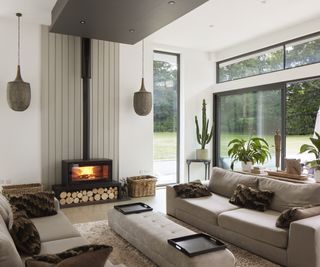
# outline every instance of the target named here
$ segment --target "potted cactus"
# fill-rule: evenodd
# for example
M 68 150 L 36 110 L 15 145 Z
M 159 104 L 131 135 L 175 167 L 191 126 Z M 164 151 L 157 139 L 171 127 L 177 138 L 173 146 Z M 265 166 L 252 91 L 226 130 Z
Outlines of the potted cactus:
M 202 130 L 200 134 L 200 130 L 197 116 L 195 116 L 196 131 L 197 139 L 198 143 L 201 145 L 201 149 L 197 149 L 196 152 L 196 159 L 203 160 L 209 159 L 208 158 L 208 151 L 205 147 L 210 141 L 213 135 L 213 125 L 209 130 L 209 119 L 207 119 L 206 112 L 206 104 L 205 99 L 203 99 L 202 108 Z

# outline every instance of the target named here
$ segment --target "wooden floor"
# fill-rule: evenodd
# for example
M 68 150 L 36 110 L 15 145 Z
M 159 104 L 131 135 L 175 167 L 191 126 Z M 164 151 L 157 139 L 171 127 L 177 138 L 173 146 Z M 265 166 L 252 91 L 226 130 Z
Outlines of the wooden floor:
M 107 220 L 107 210 L 113 208 L 114 205 L 124 204 L 128 203 L 137 202 L 143 202 L 147 204 L 152 207 L 155 211 L 159 211 L 165 213 L 166 211 L 166 192 L 165 187 L 156 189 L 156 196 L 150 197 L 137 198 L 133 198 L 129 201 L 125 201 L 102 204 L 83 206 L 78 207 L 64 208 L 62 210 L 72 223 L 73 224 L 78 223 L 82 223 L 101 220 Z

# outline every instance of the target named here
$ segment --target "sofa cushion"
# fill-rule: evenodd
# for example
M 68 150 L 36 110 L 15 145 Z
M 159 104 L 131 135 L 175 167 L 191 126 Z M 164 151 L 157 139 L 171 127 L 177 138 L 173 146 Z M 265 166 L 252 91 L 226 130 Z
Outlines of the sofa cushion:
M 301 184 L 293 183 L 267 178 L 260 177 L 258 181 L 259 189 L 264 190 L 269 190 L 274 192 L 274 196 L 270 206 L 271 209 L 281 212 L 292 207 L 301 207 L 309 205 L 315 205 L 320 204 L 320 184 Z
M 194 181 L 189 183 L 183 184 L 174 185 L 173 187 L 178 197 L 185 198 L 197 198 L 211 195 L 211 193 L 206 186 L 201 183 L 201 181 Z
M 74 266 L 81 267 L 93 266 L 98 267 L 104 267 L 106 261 L 113 249 L 111 246 L 103 245 L 86 245 L 84 246 L 76 247 L 57 254 L 47 254 L 36 256 L 31 257 L 33 258 L 26 259 L 25 263 L 26 267 L 42 267 L 46 266 L 51 267 L 70 267 Z
M 178 210 L 180 209 L 187 213 L 192 214 L 200 219 L 205 221 L 208 223 L 212 223 L 213 225 L 217 225 L 217 219 L 219 214 L 226 211 L 237 209 L 238 207 L 230 203 L 229 204 L 229 199 L 222 196 L 216 194 L 212 194 L 211 196 L 200 198 L 186 199 L 176 198 L 175 202 L 176 202 L 175 206 Z
M 264 211 L 268 209 L 269 207 L 274 194 L 273 192 L 266 190 L 260 190 L 256 188 L 254 188 L 241 184 L 239 184 L 236 188 L 233 195 L 231 196 L 230 201 L 232 204 L 246 208 L 252 209 L 260 211 Z
M 2 217 L 0 217 L 0 266 L 17 267 L 23 267 L 23 264 L 21 259 L 12 239 L 5 223 Z
M 276 224 L 277 227 L 284 228 L 289 228 L 291 222 L 311 217 L 320 215 L 320 206 L 313 206 L 315 207 L 311 207 L 291 208 L 284 211 L 281 214 L 278 218 Z
M 29 218 L 34 218 L 54 215 L 58 213 L 57 212 L 55 208 L 54 197 L 54 193 L 52 192 L 37 192 L 39 193 L 34 193 L 26 194 L 15 196 L 14 195 L 10 197 L 10 204 L 17 207 L 18 209 L 23 210 L 24 210 Z
M 268 210 L 263 213 L 257 211 L 246 209 L 238 209 L 231 211 L 225 212 L 219 215 L 218 220 L 218 224 L 222 227 L 229 230 L 240 234 L 253 239 L 281 248 L 287 248 L 288 239 L 288 231 L 280 228 L 277 228 L 275 224 L 277 219 L 280 214 L 279 212 Z
M 217 194 L 230 198 L 239 183 L 254 187 L 257 186 L 257 177 L 250 175 L 246 175 L 222 169 L 222 168 L 215 167 L 212 169 L 212 173 L 211 178 L 209 184 L 209 190 Z
M 46 217 L 36 218 L 31 219 L 34 224 L 36 227 L 39 233 L 41 242 L 43 242 L 74 237 L 78 237 L 80 236 L 79 232 L 75 229 L 67 218 L 63 213 L 64 212 L 59 211 L 56 215 Z
M 59 253 L 71 248 L 84 245 L 88 245 L 90 243 L 82 237 L 71 237 L 73 238 L 69 238 L 56 240 L 45 242 L 44 241 L 41 245 L 41 250 L 40 254 L 54 254 Z
M 13 219 L 13 215 L 11 207 L 6 197 L 0 193 L 0 216 L 1 216 L 8 227 L 9 229 L 12 227 Z
M 15 245 L 19 251 L 29 255 L 39 254 L 41 247 L 40 237 L 38 232 L 35 226 L 30 219 L 26 215 L 25 211 L 17 210 L 14 209 L 13 216 L 13 225 L 11 229 L 10 228 L 10 233 L 14 241 Z

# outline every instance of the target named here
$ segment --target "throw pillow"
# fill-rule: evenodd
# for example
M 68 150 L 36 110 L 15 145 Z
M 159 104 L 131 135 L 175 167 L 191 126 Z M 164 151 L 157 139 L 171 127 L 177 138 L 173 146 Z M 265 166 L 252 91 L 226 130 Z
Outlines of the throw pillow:
M 176 185 L 173 187 L 177 195 L 178 196 L 182 198 L 197 198 L 211 195 L 211 193 L 205 185 L 204 185 L 199 181 L 194 181 L 189 183 Z
M 34 256 L 31 258 L 26 259 L 25 263 L 26 267 L 71 267 L 75 266 L 80 267 L 86 267 L 90 266 L 99 267 L 103 267 L 106 261 L 113 249 L 111 246 L 101 245 L 86 245 L 67 250 L 63 252 L 56 254 L 49 254 Z
M 9 229 L 11 229 L 13 221 L 13 216 L 11 207 L 6 197 L 0 193 L 0 215 L 3 219 Z
M 298 207 L 290 208 L 282 212 L 278 218 L 276 222 L 276 226 L 280 228 L 289 228 L 291 222 L 311 217 L 315 216 L 320 215 L 320 206 L 315 206 L 311 207 L 310 206 L 306 207 Z
M 265 211 L 269 207 L 273 197 L 274 193 L 270 191 L 264 190 L 260 190 L 256 188 L 250 187 L 242 184 L 238 184 L 232 196 L 231 197 L 229 202 L 235 205 L 250 209 L 252 209 L 260 211 Z
M 35 226 L 31 220 L 26 215 L 25 211 L 18 210 L 13 206 L 13 223 L 12 227 L 10 231 L 11 236 L 18 250 L 28 255 L 32 255 L 40 253 L 41 245 L 40 236 Z
M 25 194 L 17 196 L 11 196 L 10 199 L 10 204 L 14 206 L 20 210 L 24 210 L 29 218 L 33 218 L 49 216 L 57 214 L 54 203 L 54 193 L 52 192 L 38 192 L 40 193 L 35 193 Z

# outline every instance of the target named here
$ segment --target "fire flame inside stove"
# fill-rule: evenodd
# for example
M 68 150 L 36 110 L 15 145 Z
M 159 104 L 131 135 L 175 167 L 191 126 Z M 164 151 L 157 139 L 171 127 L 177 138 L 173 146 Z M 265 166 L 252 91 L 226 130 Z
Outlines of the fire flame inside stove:
M 97 177 L 96 173 L 97 171 L 95 166 L 84 166 L 86 167 L 81 167 L 73 168 L 72 173 L 73 178 L 77 178 L 89 180 L 95 179 Z

